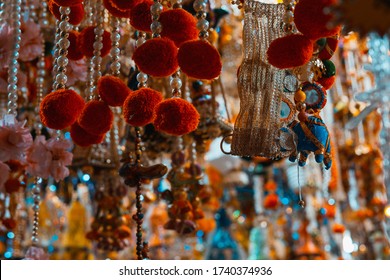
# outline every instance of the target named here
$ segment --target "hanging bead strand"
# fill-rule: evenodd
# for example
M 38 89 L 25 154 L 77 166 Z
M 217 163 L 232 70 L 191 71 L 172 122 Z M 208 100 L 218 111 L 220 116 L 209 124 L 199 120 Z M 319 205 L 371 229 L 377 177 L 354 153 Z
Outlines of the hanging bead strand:
M 207 0 L 195 0 L 193 6 L 193 7 L 196 12 L 196 18 L 198 19 L 197 26 L 197 27 L 199 31 L 199 38 L 203 40 L 207 40 L 209 36 L 209 32 L 208 31 L 209 27 L 209 23 L 206 18 L 207 16 L 206 10 L 207 6 Z
M 94 30 L 95 36 L 95 41 L 93 45 L 94 50 L 92 60 L 94 67 L 93 85 L 94 95 L 96 94 L 96 82 L 100 79 L 102 75 L 101 68 L 102 57 L 101 56 L 101 51 L 103 47 L 104 21 L 104 7 L 101 0 L 97 0 L 96 3 L 96 20 L 97 24 Z
M 285 13 L 283 17 L 283 21 L 282 25 L 283 31 L 289 34 L 296 32 L 294 21 L 294 13 L 295 1 L 293 0 L 283 0 L 283 3 L 285 7 Z
M 14 32 L 13 45 L 8 72 L 8 89 L 7 87 L 8 93 L 8 114 L 12 115 L 16 118 L 17 112 L 17 102 L 18 98 L 17 89 L 18 77 L 17 77 L 19 65 L 18 61 L 21 37 L 21 0 L 13 0 L 11 3 L 12 12 L 10 18 Z
M 112 42 L 111 55 L 111 60 L 112 60 L 110 68 L 111 70 L 111 74 L 114 76 L 118 77 L 120 74 L 120 70 L 121 66 L 120 61 L 120 51 L 119 44 L 121 37 L 120 30 L 119 25 L 120 27 L 120 21 L 117 17 L 111 16 L 111 24 L 112 28 L 111 37 Z
M 140 71 L 137 75 L 136 80 L 137 78 L 138 83 L 138 87 L 139 89 L 145 87 L 147 87 L 148 77 L 148 75 L 147 74 Z M 136 43 L 136 47 L 138 47 L 142 45 L 142 44 L 146 42 L 146 33 L 142 32 L 140 32 L 139 31 L 138 36 Z
M 57 75 L 55 76 L 56 90 L 60 89 L 64 89 L 67 82 L 66 69 L 68 64 L 68 60 L 67 56 L 68 52 L 67 50 L 69 47 L 70 43 L 68 39 L 69 33 L 71 26 L 69 23 L 69 15 L 71 11 L 69 7 L 60 7 L 61 19 L 58 26 L 60 30 L 60 37 L 58 41 L 58 56 L 56 60 L 57 68 Z
M 31 240 L 33 246 L 37 246 L 39 242 L 38 235 L 39 219 L 40 199 L 41 201 L 40 195 L 41 191 L 40 184 L 42 180 L 42 179 L 37 177 L 34 185 L 32 189 L 33 205 L 34 216 L 33 218 L 32 235 Z

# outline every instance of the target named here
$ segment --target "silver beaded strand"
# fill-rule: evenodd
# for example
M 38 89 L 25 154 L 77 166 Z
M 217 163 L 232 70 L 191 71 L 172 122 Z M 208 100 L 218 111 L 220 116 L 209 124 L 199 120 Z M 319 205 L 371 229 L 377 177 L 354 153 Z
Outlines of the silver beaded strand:
M 197 26 L 197 27 L 199 31 L 199 38 L 206 41 L 209 36 L 209 31 L 208 33 L 209 27 L 209 23 L 206 19 L 207 15 L 206 11 L 207 5 L 207 0 L 195 0 L 193 4 L 193 7 L 196 12 L 196 18 L 198 19 Z
M 11 6 L 11 15 L 9 19 L 11 21 L 11 25 L 14 31 L 13 46 L 8 71 L 8 85 L 7 89 L 8 93 L 8 114 L 9 114 L 15 117 L 17 116 L 17 102 L 18 98 L 17 89 L 18 77 L 17 77 L 19 65 L 18 61 L 21 37 L 21 0 L 14 0 L 10 2 Z
M 69 47 L 70 43 L 68 39 L 69 33 L 71 26 L 69 23 L 69 15 L 72 10 L 68 7 L 60 7 L 61 19 L 59 23 L 60 34 L 60 38 L 58 42 L 58 53 L 59 55 L 56 60 L 57 68 L 57 74 L 55 77 L 56 89 L 64 89 L 67 83 L 66 68 L 68 64 L 68 60 L 67 56 L 68 52 L 67 50 Z
M 118 77 L 120 74 L 120 70 L 121 66 L 119 58 L 120 58 L 120 53 L 119 42 L 121 38 L 119 27 L 120 25 L 120 21 L 117 17 L 111 16 L 111 23 L 112 29 L 111 36 L 112 46 L 110 54 L 111 54 L 111 63 L 110 67 L 111 73 L 114 76 Z

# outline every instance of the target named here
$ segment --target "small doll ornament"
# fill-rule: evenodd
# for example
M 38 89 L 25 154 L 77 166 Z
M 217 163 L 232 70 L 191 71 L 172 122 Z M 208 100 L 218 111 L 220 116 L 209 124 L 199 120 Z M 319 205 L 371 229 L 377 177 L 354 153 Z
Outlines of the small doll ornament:
M 327 100 L 325 91 L 322 86 L 316 83 L 309 83 L 307 82 L 302 84 L 301 88 L 296 92 L 294 97 L 296 105 L 296 108 L 299 112 L 298 116 L 299 122 L 295 121 L 289 125 L 297 136 L 298 140 L 296 153 L 292 154 L 289 159 L 294 162 L 296 160 L 299 152 L 299 158 L 298 162 L 300 166 L 305 166 L 307 158 L 310 153 L 314 153 L 316 161 L 319 163 L 324 162 L 326 170 L 330 168 L 332 163 L 331 156 L 331 149 L 329 131 L 319 115 L 320 110 L 325 106 Z

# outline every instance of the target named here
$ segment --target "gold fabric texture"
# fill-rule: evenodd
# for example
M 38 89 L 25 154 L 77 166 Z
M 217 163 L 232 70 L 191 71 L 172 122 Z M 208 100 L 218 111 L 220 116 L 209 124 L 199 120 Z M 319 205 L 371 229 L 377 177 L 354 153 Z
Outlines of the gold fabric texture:
M 238 75 L 238 89 L 240 100 L 240 111 L 235 123 L 233 134 L 231 150 L 231 155 L 248 156 L 260 156 L 270 158 L 279 158 L 288 156 L 291 151 L 293 143 L 288 135 L 280 135 L 284 133 L 280 130 L 286 123 L 280 119 L 282 99 L 292 99 L 292 93 L 286 95 L 283 91 L 283 82 L 285 75 L 285 71 L 276 68 L 272 66 L 267 62 L 266 53 L 269 46 L 273 40 L 286 35 L 281 28 L 282 18 L 285 12 L 285 7 L 281 4 L 267 4 L 251 0 L 246 0 L 244 6 L 245 11 L 243 35 L 243 60 L 240 67 Z M 281 149 L 283 145 L 288 151 Z

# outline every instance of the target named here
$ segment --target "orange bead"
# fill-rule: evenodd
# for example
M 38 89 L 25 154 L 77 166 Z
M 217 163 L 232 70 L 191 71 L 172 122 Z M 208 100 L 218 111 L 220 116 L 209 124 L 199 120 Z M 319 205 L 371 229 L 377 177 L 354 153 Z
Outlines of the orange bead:
M 304 91 L 300 90 L 299 90 L 295 92 L 294 96 L 294 100 L 297 102 L 304 102 L 306 99 L 306 95 Z

